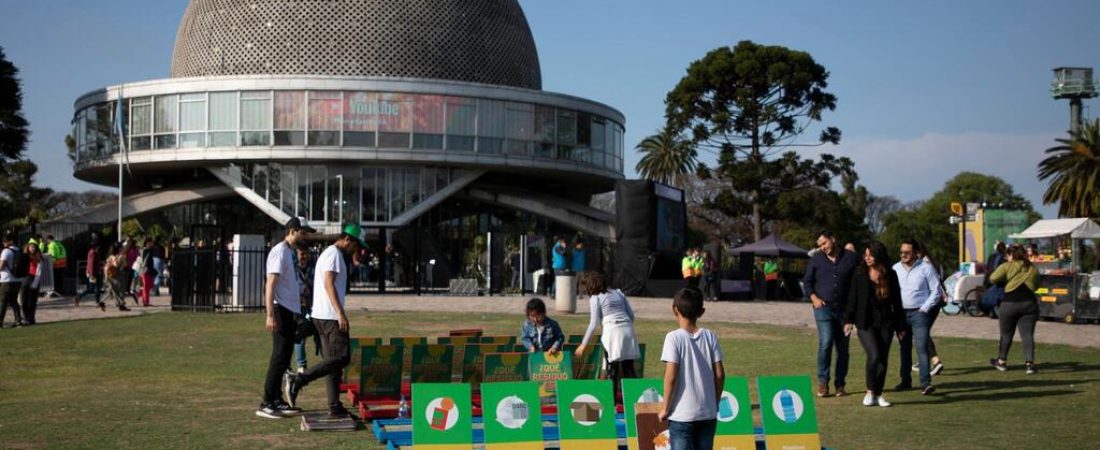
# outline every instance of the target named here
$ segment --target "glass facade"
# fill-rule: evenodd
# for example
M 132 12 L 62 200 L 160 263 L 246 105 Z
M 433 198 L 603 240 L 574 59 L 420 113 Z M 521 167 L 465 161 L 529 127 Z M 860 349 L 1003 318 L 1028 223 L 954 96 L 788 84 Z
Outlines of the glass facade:
M 123 110 L 130 150 L 274 146 L 339 147 L 468 152 L 571 161 L 623 173 L 623 126 L 610 119 L 584 112 L 536 104 L 451 96 L 351 91 L 295 90 L 264 90 L 174 94 L 127 98 Z M 73 117 L 78 161 L 107 157 L 119 150 L 114 137 L 115 101 L 80 109 Z

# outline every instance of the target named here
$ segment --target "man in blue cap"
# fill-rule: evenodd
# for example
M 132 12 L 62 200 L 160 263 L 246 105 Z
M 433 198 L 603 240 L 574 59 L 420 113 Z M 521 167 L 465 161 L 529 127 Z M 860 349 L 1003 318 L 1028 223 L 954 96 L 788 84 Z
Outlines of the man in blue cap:
M 311 382 L 322 377 L 326 378 L 329 414 L 334 417 L 347 417 L 349 413 L 339 400 L 339 387 L 342 370 L 350 361 L 349 346 L 350 337 L 348 320 L 345 311 L 348 264 L 353 255 L 367 247 L 363 239 L 361 226 L 353 223 L 345 225 L 339 238 L 324 250 L 318 258 L 315 268 L 312 307 L 312 321 L 317 331 L 321 347 L 322 361 L 302 373 L 286 374 L 284 378 L 284 392 L 290 404 L 294 405 L 302 388 Z

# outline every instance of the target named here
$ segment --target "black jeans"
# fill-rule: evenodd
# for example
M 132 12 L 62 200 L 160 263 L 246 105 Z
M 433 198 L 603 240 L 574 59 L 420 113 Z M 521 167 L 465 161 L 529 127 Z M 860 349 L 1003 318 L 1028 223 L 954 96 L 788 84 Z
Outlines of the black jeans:
M 22 284 L 19 282 L 13 282 L 9 283 L 0 283 L 0 326 L 5 318 L 7 309 L 11 307 L 13 311 L 14 324 L 20 324 L 23 320 L 20 306 L 18 303 L 18 298 Z
M 84 291 L 77 296 L 76 300 L 80 300 L 89 295 L 94 295 L 97 304 L 101 303 L 101 284 L 103 276 L 102 274 L 96 274 L 94 280 L 90 278 L 87 279 Z
M 282 398 L 280 387 L 283 375 L 289 368 L 297 333 L 297 327 L 294 317 L 294 313 L 279 305 L 275 305 L 275 322 L 278 329 L 272 333 L 272 349 L 265 381 L 263 402 L 271 403 Z
M 873 395 L 880 396 L 883 392 L 887 370 L 887 366 L 889 358 L 889 351 L 891 344 L 893 331 L 887 327 L 865 329 L 857 329 L 858 338 L 866 353 L 866 378 L 867 390 L 872 391 Z
M 30 282 L 24 282 L 22 286 L 21 295 L 21 299 L 23 318 L 24 322 L 28 324 L 36 324 L 36 313 L 39 293 L 40 289 L 36 287 L 32 288 Z
M 607 369 L 608 378 L 613 382 L 613 394 L 618 398 L 622 398 L 621 385 L 621 379 L 633 379 L 638 378 L 636 371 L 634 360 L 621 360 L 607 363 L 608 371 Z
M 322 377 L 326 378 L 327 398 L 330 410 L 341 405 L 339 398 L 339 388 L 343 368 L 347 366 L 350 361 L 349 332 L 339 330 L 338 321 L 313 318 L 313 322 L 320 340 L 322 360 L 319 364 L 311 367 L 302 374 L 303 386 Z
M 1019 327 L 1023 345 L 1024 361 L 1034 362 L 1034 336 L 1035 328 L 1039 315 L 1039 309 L 1036 301 L 1005 301 L 1000 304 L 999 315 L 1000 341 L 998 358 L 1006 361 L 1017 327 Z

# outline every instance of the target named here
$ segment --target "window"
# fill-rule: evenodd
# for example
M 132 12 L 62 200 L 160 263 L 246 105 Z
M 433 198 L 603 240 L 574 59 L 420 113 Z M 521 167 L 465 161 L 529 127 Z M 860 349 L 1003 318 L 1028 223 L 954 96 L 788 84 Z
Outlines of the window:
M 209 147 L 232 147 L 237 145 L 236 133 L 238 120 L 238 92 L 218 92 L 209 94 L 209 135 Z
M 382 169 L 372 168 L 363 168 L 361 172 L 362 176 L 361 183 L 361 208 L 362 212 L 361 221 L 368 222 L 384 221 L 384 218 L 379 216 L 379 209 L 377 205 L 379 195 L 378 178 Z
M 326 168 L 323 166 L 312 166 L 310 181 L 310 213 L 309 220 L 324 222 L 326 221 Z
M 308 126 L 309 130 L 307 144 L 313 146 L 340 146 L 340 132 L 342 116 L 341 107 L 341 93 L 329 91 L 310 91 L 308 103 Z
M 503 143 L 505 123 L 504 122 L 504 103 L 499 101 L 487 100 L 478 100 L 478 118 L 477 122 L 478 136 L 478 153 L 499 154 L 503 152 Z
M 241 131 L 240 142 L 242 146 L 271 146 L 272 111 L 271 106 L 271 91 L 246 91 L 240 93 L 240 127 Z
M 274 146 L 305 146 L 305 91 L 279 91 L 274 93 Z
M 372 112 L 376 111 L 377 94 L 361 92 L 344 92 L 343 120 L 344 140 L 344 146 L 363 147 L 376 147 L 377 116 Z
M 587 113 L 577 113 L 577 118 L 576 122 L 577 130 L 577 144 L 573 156 L 573 160 L 586 163 L 591 161 L 591 128 L 592 116 Z
M 176 148 L 176 138 L 175 133 L 178 129 L 178 98 L 175 94 L 166 96 L 159 96 L 155 98 L 154 124 L 154 147 L 158 149 L 172 148 Z
M 152 121 L 152 97 L 130 98 L 130 126 L 129 130 L 130 146 L 127 150 L 147 150 L 151 148 Z
M 113 145 L 114 122 L 113 121 L 114 110 L 111 103 L 105 102 L 95 106 L 97 118 L 95 131 L 96 141 L 96 146 L 98 154 L 106 156 L 118 151 L 117 145 Z
M 446 143 L 447 150 L 470 151 L 474 150 L 474 140 L 477 108 L 474 101 L 469 99 L 450 97 L 446 99 L 445 123 Z
M 182 94 L 179 99 L 180 123 L 179 128 L 180 132 L 179 141 L 179 147 L 186 148 L 205 147 L 206 109 L 206 93 L 199 93 L 197 94 Z
M 607 156 L 606 143 L 606 124 L 604 119 L 593 116 L 591 123 L 591 157 L 589 162 L 597 166 L 603 167 Z
M 414 96 L 413 135 L 413 148 L 420 149 L 443 149 L 443 136 L 444 130 L 443 121 L 444 97 L 440 96 Z
M 535 156 L 547 158 L 552 158 L 555 152 L 556 114 L 554 107 L 542 106 L 534 106 L 534 124 Z
M 412 97 L 404 94 L 381 94 L 377 106 L 378 127 L 379 131 L 378 142 L 379 147 L 388 148 L 410 148 L 411 132 Z
M 559 109 L 557 115 L 557 153 L 556 158 L 561 159 L 572 159 L 574 150 L 576 146 L 577 130 L 577 113 L 573 111 Z
M 531 142 L 533 135 L 533 110 L 532 105 L 520 103 L 506 103 L 506 118 L 505 125 L 507 142 L 505 152 L 511 155 L 522 155 L 527 156 L 531 154 Z

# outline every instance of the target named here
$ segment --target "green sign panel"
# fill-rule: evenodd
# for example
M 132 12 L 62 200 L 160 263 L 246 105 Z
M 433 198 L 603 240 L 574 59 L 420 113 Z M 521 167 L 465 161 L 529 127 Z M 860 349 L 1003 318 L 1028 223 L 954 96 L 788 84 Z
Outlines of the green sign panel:
M 482 378 L 484 375 L 484 358 L 486 354 L 493 353 L 500 353 L 503 346 L 488 344 L 469 344 L 464 346 L 464 350 L 462 358 L 462 364 L 460 376 L 461 382 L 470 383 L 475 391 L 482 382 Z
M 529 355 L 528 362 L 530 380 L 540 383 L 539 396 L 543 403 L 550 404 L 554 403 L 556 381 L 571 379 L 573 374 L 571 354 L 560 351 L 552 355 L 547 352 L 536 352 Z
M 479 342 L 483 344 L 508 345 L 514 345 L 516 342 L 516 336 L 480 336 Z
M 760 408 L 767 448 L 772 449 L 820 449 L 815 407 L 811 387 L 811 379 L 807 376 L 761 376 L 757 380 L 760 403 Z
M 719 400 L 714 447 L 725 450 L 755 450 L 756 446 L 755 441 L 748 380 L 746 377 L 726 376 L 722 395 Z
M 639 343 L 639 357 L 634 363 L 636 373 L 640 376 L 644 376 L 645 372 L 646 350 L 646 344 L 642 343 Z
M 573 379 L 597 379 L 603 362 L 603 351 L 600 345 L 597 343 L 587 347 L 581 358 L 573 360 Z M 563 348 L 565 352 L 573 354 L 580 344 L 565 344 Z
M 538 382 L 509 382 L 507 383 L 490 383 L 482 385 L 482 399 L 484 424 L 485 450 L 543 450 L 543 431 L 540 407 Z
M 484 370 L 482 379 L 482 383 L 499 382 L 506 382 L 525 381 L 529 380 L 527 363 L 528 353 L 489 353 L 484 355 Z
M 611 382 L 604 380 L 562 380 L 557 383 L 558 396 L 557 400 L 561 450 L 618 450 L 618 443 L 615 425 L 615 410 Z
M 352 382 L 359 379 L 361 360 L 361 356 L 360 347 L 370 345 L 382 345 L 382 339 L 371 337 L 354 337 L 349 340 L 349 349 L 350 359 L 349 364 L 345 367 L 342 378 L 345 383 Z
M 413 446 L 418 450 L 472 450 L 471 390 L 469 384 L 439 383 L 417 383 L 412 385 L 413 407 L 411 413 L 413 430 Z
M 638 379 L 623 379 L 622 383 L 624 418 L 626 429 L 627 446 L 629 450 L 639 450 L 639 444 L 635 411 L 637 404 L 654 403 L 660 404 L 663 400 L 663 379 L 653 378 L 642 378 Z
M 568 335 L 566 339 L 566 344 L 575 344 L 579 345 L 583 340 L 584 335 Z M 593 345 L 597 344 L 601 342 L 601 334 L 593 334 L 590 340 L 589 344 Z
M 451 382 L 453 363 L 453 347 L 449 345 L 440 345 L 414 345 L 412 350 L 411 373 L 412 383 L 446 383 Z
M 401 389 L 402 370 L 401 370 L 404 352 L 402 346 L 384 345 L 362 346 L 360 350 L 361 357 L 361 371 L 359 377 L 359 398 L 384 397 L 395 397 L 400 395 Z

